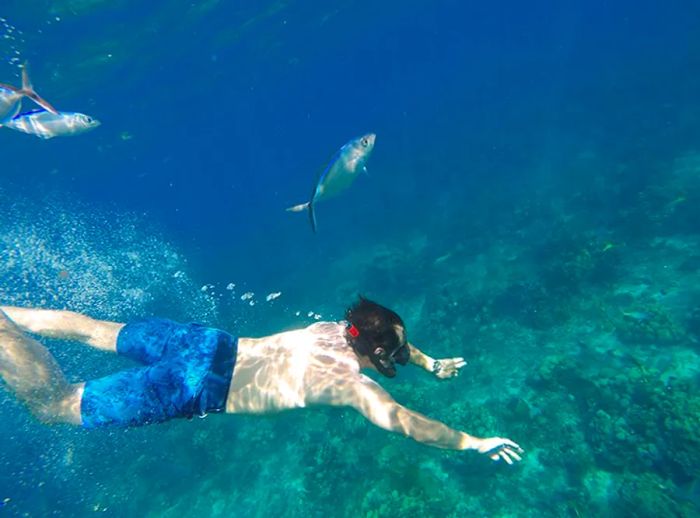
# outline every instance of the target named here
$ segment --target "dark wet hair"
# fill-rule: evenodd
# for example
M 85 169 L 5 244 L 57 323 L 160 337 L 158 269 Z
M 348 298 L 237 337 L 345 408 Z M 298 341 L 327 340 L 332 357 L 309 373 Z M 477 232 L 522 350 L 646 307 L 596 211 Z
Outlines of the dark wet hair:
M 405 333 L 403 337 L 397 332 L 397 326 L 405 329 L 404 323 L 397 313 L 361 296 L 358 302 L 346 310 L 346 320 L 357 328 L 358 336 L 351 340 L 351 345 L 357 353 L 368 356 L 383 374 L 393 378 L 395 370 L 386 366 L 374 352 L 377 348 L 382 348 L 387 356 L 393 356 L 401 347 L 406 349 L 398 362 L 404 365 L 408 359 L 408 350 L 406 346 Z

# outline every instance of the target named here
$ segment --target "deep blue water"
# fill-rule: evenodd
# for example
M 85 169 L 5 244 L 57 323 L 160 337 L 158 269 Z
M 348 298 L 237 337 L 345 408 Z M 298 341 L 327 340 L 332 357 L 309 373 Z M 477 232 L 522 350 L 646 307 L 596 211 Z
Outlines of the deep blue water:
M 693 395 L 698 383 L 700 196 L 700 30 L 700 3 L 690 1 L 546 2 L 371 2 L 355 1 L 271 2 L 80 0 L 4 1 L 0 15 L 23 36 L 0 26 L 0 82 L 19 83 L 16 55 L 29 61 L 36 90 L 59 108 L 89 113 L 103 124 L 90 134 L 44 141 L 2 128 L 0 251 L 0 303 L 62 307 L 123 321 L 145 313 L 206 321 L 251 337 L 310 323 L 309 311 L 336 320 L 358 292 L 369 295 L 404 314 L 411 338 L 435 355 L 466 355 L 470 370 L 456 382 L 437 384 L 416 373 L 385 385 L 407 405 L 474 434 L 502 434 L 520 442 L 530 452 L 516 468 L 493 466 L 473 454 L 445 453 L 373 429 L 348 412 L 297 413 L 261 420 L 233 417 L 100 434 L 39 425 L 5 390 L 0 395 L 0 498 L 10 498 L 0 513 L 81 515 L 103 510 L 112 515 L 195 515 L 290 516 L 488 515 L 493 516 L 690 516 L 698 512 L 697 469 L 688 461 L 622 442 L 620 429 L 583 427 L 604 414 L 636 435 L 685 444 L 698 422 L 656 429 L 640 423 L 673 421 L 668 379 L 680 380 L 676 393 Z M 312 235 L 306 218 L 283 210 L 306 200 L 320 166 L 346 141 L 368 131 L 378 136 L 367 170 L 345 194 L 318 207 L 319 233 Z M 73 379 L 102 375 L 124 364 L 75 345 L 50 344 Z M 630 388 L 638 415 L 601 401 L 614 384 Z M 653 325 L 635 321 L 630 311 L 651 311 Z M 610 463 L 611 452 L 627 448 L 637 453 Z M 239 298 L 247 290 L 256 293 L 254 307 Z M 555 362 L 560 378 L 541 372 Z M 279 291 L 280 298 L 269 304 L 264 295 Z M 648 366 L 639 382 L 638 363 Z

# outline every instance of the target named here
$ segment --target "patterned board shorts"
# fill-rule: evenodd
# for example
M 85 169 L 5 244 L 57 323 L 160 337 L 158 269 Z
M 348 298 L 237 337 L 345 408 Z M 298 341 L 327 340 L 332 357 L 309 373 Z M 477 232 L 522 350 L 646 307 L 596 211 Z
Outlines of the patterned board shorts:
M 89 428 L 111 425 L 120 426 L 136 426 L 161 422 L 178 417 L 189 417 L 224 411 L 237 353 L 237 339 L 224 331 L 196 324 L 181 324 L 167 319 L 149 318 L 132 322 L 123 327 L 117 339 L 117 353 L 145 365 L 86 382 L 81 403 L 82 426 Z

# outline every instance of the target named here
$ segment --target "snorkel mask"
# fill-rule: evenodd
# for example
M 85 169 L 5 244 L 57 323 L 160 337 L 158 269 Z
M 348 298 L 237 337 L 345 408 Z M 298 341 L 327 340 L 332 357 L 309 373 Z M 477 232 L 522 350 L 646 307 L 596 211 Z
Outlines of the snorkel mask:
M 407 364 L 410 358 L 410 350 L 406 341 L 401 342 L 389 354 L 384 347 L 371 344 L 361 337 L 358 329 L 353 325 L 348 325 L 347 331 L 360 346 L 358 350 L 362 351 L 364 349 L 371 362 L 380 373 L 387 377 L 392 378 L 396 376 L 396 370 L 395 365 L 397 363 L 403 366 Z

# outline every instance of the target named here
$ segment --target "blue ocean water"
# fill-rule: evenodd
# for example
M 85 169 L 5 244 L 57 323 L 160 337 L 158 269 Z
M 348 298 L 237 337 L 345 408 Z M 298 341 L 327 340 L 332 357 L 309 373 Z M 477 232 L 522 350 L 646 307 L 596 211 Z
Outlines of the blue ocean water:
M 458 379 L 440 382 L 414 368 L 381 383 L 403 404 L 473 435 L 510 437 L 526 449 L 522 462 L 509 468 L 474 454 L 436 450 L 375 428 L 351 411 L 317 409 L 268 417 L 224 416 L 125 430 L 87 431 L 39 424 L 5 389 L 0 392 L 0 515 L 215 516 L 698 516 L 700 504 L 700 376 L 700 129 L 700 3 L 688 1 L 551 2 L 357 1 L 268 2 L 83 0 L 5 1 L 0 7 L 0 82 L 19 85 L 19 63 L 28 60 L 35 89 L 58 108 L 88 113 L 103 124 L 87 135 L 45 141 L 0 128 L 4 161 L 0 173 L 0 304 L 65 308 L 119 321 L 150 315 L 205 322 L 249 337 L 340 318 L 359 292 L 397 310 L 407 323 L 409 339 L 436 357 L 464 356 L 470 362 Z M 318 206 L 319 233 L 312 234 L 306 217 L 283 210 L 307 199 L 319 170 L 343 143 L 368 131 L 378 136 L 367 170 L 343 196 Z M 45 341 L 73 381 L 101 376 L 130 364 L 73 343 Z

